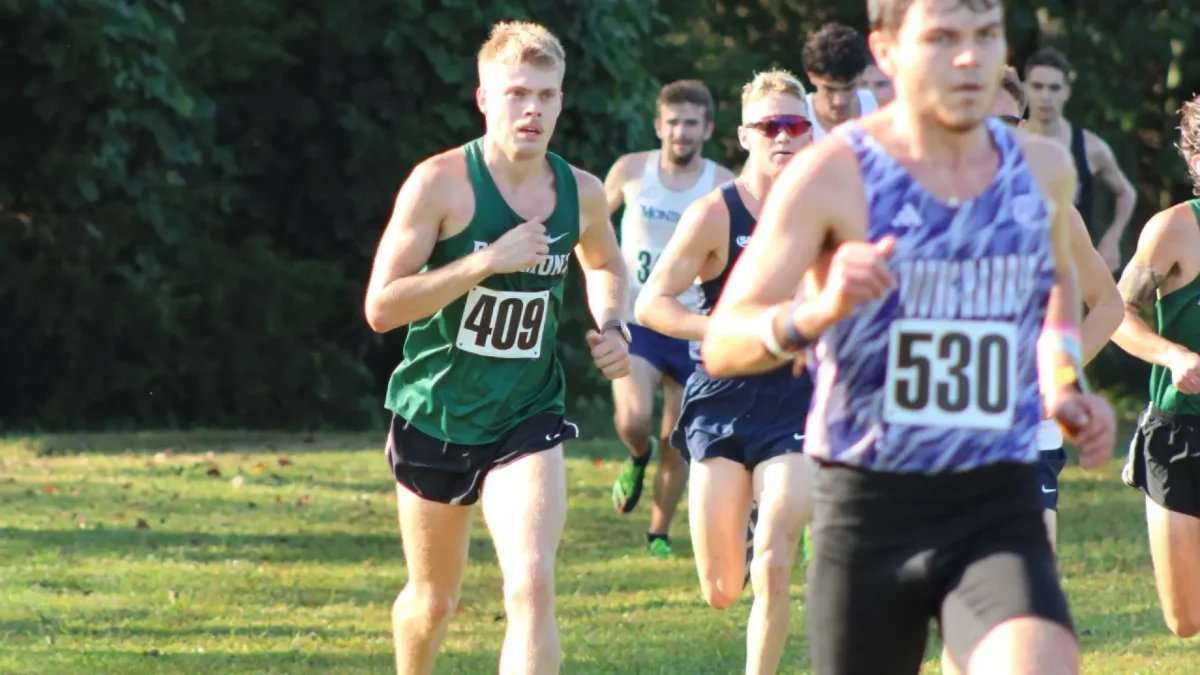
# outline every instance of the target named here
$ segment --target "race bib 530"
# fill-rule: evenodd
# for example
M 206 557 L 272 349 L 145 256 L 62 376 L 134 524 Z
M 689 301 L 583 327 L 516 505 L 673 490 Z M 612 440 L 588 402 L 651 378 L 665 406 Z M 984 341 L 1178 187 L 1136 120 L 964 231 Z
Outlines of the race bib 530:
M 540 357 L 543 333 L 549 304 L 549 291 L 531 292 L 499 291 L 477 286 L 468 293 L 456 339 L 456 346 L 463 351 L 496 358 L 523 359 L 535 359 Z
M 1017 327 L 1013 323 L 997 321 L 903 319 L 893 322 L 890 333 L 884 418 L 889 423 L 933 427 L 949 427 L 1002 430 L 1012 424 L 1016 390 L 1016 351 Z

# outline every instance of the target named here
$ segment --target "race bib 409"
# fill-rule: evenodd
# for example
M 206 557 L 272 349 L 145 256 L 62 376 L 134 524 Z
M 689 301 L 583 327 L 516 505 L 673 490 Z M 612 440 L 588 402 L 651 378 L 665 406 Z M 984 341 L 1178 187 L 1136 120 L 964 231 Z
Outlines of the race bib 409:
M 495 358 L 520 359 L 535 359 L 540 356 L 543 335 L 549 302 L 549 291 L 531 292 L 499 291 L 477 286 L 468 293 L 455 343 L 458 348 L 467 352 Z
M 1004 430 L 1012 425 L 1016 392 L 1016 351 L 1017 327 L 1013 323 L 997 321 L 903 319 L 893 322 L 890 333 L 884 418 L 889 423 L 930 427 L 947 427 Z

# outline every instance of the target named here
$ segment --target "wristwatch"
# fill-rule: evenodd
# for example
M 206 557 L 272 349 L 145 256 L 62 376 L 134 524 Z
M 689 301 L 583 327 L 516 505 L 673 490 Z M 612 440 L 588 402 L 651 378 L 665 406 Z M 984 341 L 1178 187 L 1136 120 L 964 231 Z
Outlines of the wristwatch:
M 614 319 L 605 323 L 600 329 L 601 334 L 610 330 L 616 330 L 622 339 L 629 345 L 632 341 L 632 336 L 627 325 L 623 320 Z

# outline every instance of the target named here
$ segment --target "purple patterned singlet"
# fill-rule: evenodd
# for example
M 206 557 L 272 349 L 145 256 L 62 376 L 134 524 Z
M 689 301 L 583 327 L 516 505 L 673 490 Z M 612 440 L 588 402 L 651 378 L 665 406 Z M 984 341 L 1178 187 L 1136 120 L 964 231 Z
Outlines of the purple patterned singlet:
M 1050 211 L 1014 137 L 1002 123 L 989 119 L 986 126 L 1000 155 L 1000 167 L 990 185 L 976 198 L 953 207 L 934 198 L 854 120 L 836 129 L 857 155 L 866 190 L 869 241 L 893 234 L 897 242 L 889 264 L 899 288 L 881 301 L 859 307 L 852 315 L 828 330 L 815 347 L 811 367 L 816 385 L 808 422 L 806 450 L 817 458 L 879 471 L 931 473 L 964 471 L 1003 461 L 1034 462 L 1038 456 L 1034 435 L 1042 414 L 1035 350 L 1055 275 L 1049 233 Z

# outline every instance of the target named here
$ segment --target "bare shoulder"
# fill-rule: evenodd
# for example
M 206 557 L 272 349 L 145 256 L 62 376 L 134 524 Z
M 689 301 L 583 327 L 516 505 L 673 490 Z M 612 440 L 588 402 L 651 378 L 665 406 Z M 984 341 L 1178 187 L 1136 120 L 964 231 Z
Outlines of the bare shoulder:
M 638 151 L 619 156 L 610 169 L 608 175 L 608 180 L 618 180 L 623 183 L 637 175 L 637 170 L 644 165 L 653 151 Z
M 467 169 L 465 154 L 460 147 L 430 156 L 415 166 L 401 187 L 396 199 L 397 215 L 402 211 L 422 214 L 423 218 L 440 222 L 441 238 L 451 236 L 466 227 L 474 213 L 474 196 Z
M 1038 136 L 1019 129 L 1012 132 L 1031 171 L 1041 184 L 1045 186 L 1066 180 L 1075 181 L 1075 165 L 1068 148 L 1054 139 Z
M 702 217 L 707 218 L 715 214 L 724 214 L 727 218 L 728 212 L 722 193 L 722 188 L 718 187 L 705 194 L 692 202 L 688 207 L 697 217 Z
M 451 188 L 456 183 L 469 183 L 465 154 L 461 148 L 453 148 L 443 152 L 430 156 L 414 167 L 411 177 L 419 180 L 440 186 L 449 182 Z
M 604 184 L 597 176 L 585 170 L 573 166 L 571 167 L 575 180 L 581 209 L 586 210 L 590 208 L 606 208 L 606 196 Z
M 609 214 L 607 194 L 604 183 L 593 174 L 577 167 L 571 166 L 577 189 L 580 221 L 580 234 L 585 233 L 592 225 L 607 226 L 609 222 Z
M 1180 257 L 1200 258 L 1200 227 L 1197 223 L 1196 215 L 1189 203 L 1183 202 L 1153 215 L 1143 228 L 1138 241 L 1138 248 L 1162 249 L 1177 252 Z
M 1092 131 L 1084 128 L 1084 139 L 1085 149 L 1089 154 L 1102 153 L 1111 154 L 1112 152 L 1108 143 L 1101 137 Z
M 835 134 L 830 134 L 804 149 L 789 161 L 771 191 L 772 195 L 781 192 L 793 194 L 795 199 L 804 201 L 806 210 L 825 213 L 840 212 L 842 207 L 863 201 L 865 194 L 863 179 L 858 160 L 853 149 L 846 140 Z
M 709 231 L 716 227 L 728 227 L 729 219 L 729 212 L 722 194 L 721 188 L 716 188 L 695 200 L 686 208 L 681 220 L 681 225 L 689 224 L 694 229 Z

